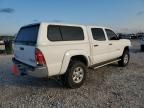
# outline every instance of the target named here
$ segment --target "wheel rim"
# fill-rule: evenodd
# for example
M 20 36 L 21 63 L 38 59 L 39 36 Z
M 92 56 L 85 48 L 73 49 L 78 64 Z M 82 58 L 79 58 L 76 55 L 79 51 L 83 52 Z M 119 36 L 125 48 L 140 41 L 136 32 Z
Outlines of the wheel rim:
M 128 54 L 126 54 L 124 58 L 124 64 L 127 64 L 129 59 Z
M 84 74 L 84 69 L 81 67 L 76 67 L 73 72 L 73 74 L 72 78 L 75 83 L 79 83 L 83 80 Z

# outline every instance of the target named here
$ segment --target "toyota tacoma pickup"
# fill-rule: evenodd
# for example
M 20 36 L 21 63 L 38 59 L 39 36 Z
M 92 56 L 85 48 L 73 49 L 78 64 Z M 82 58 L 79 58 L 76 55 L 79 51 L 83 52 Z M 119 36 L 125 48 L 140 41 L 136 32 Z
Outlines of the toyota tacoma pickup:
M 119 65 L 124 67 L 128 65 L 130 57 L 129 48 L 131 45 L 130 41 L 125 39 L 119 39 L 117 35 L 109 28 L 102 27 L 96 26 L 90 26 L 70 24 L 48 23 L 39 23 L 37 24 L 33 24 L 22 27 L 19 31 L 14 42 L 14 56 L 12 60 L 14 64 L 12 69 L 14 74 L 19 75 L 28 75 L 36 77 L 46 77 L 48 78 L 54 76 L 61 76 L 62 80 L 67 87 L 72 88 L 77 88 L 81 86 L 84 82 L 85 78 L 86 78 L 87 68 L 98 68 L 117 61 Z

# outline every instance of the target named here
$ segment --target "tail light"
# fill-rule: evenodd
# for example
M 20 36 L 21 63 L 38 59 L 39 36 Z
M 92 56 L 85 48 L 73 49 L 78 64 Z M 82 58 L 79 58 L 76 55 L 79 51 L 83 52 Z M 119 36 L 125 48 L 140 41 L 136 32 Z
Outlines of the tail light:
M 42 66 L 46 64 L 45 58 L 44 57 L 42 53 L 39 49 L 36 48 L 35 53 L 35 58 L 37 62 L 38 65 L 42 65 Z

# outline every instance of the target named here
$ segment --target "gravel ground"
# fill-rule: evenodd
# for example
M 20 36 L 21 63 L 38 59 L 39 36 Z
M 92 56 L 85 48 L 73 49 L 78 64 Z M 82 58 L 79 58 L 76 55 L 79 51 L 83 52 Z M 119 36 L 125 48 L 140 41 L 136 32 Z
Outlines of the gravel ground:
M 96 70 L 89 70 L 88 76 L 85 84 L 81 88 L 75 89 L 68 89 L 64 87 L 57 81 L 53 79 L 41 79 L 33 78 L 28 76 L 20 77 L 13 76 L 11 73 L 11 68 L 12 64 L 11 60 L 12 56 L 10 55 L 1 55 L 0 58 L 0 108 L 30 108 L 47 108 L 51 107 L 58 108 L 64 107 L 67 108 L 72 107 L 77 108 L 75 107 L 98 108 L 144 108 L 144 53 L 140 51 L 139 43 L 135 40 L 132 41 L 133 46 L 131 49 L 131 57 L 130 64 L 124 68 L 120 67 L 115 63 Z

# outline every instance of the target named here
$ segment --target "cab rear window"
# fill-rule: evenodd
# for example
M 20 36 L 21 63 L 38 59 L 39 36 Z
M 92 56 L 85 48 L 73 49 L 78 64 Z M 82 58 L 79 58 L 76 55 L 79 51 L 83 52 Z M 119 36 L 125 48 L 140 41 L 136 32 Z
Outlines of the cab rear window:
M 34 25 L 32 26 L 22 27 L 19 32 L 15 40 L 15 43 L 27 44 L 34 45 L 36 44 L 37 40 L 38 33 L 39 29 L 39 25 Z

